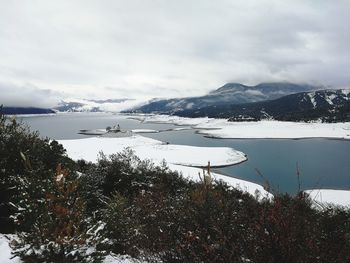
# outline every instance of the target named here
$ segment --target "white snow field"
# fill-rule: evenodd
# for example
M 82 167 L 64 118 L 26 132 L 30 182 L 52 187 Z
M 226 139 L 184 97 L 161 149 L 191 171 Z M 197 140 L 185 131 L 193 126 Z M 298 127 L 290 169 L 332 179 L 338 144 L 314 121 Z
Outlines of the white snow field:
M 195 128 L 199 129 L 198 133 L 211 137 L 220 138 L 241 138 L 243 139 L 248 138 L 291 139 L 314 138 L 350 139 L 350 123 L 312 123 L 290 122 L 273 121 L 269 120 L 268 121 L 250 122 L 227 122 L 211 124 L 210 122 L 206 124 L 199 125 Z M 216 128 L 218 129 L 204 130 L 208 128 Z
M 232 165 L 245 161 L 247 159 L 244 153 L 235 150 L 227 147 L 200 147 L 181 145 L 166 144 L 160 141 L 138 135 L 134 135 L 129 137 L 116 138 L 110 137 L 93 137 L 84 139 L 64 140 L 58 141 L 67 149 L 67 153 L 71 158 L 76 160 L 81 159 L 94 162 L 97 160 L 98 154 L 101 150 L 104 154 L 108 155 L 123 151 L 126 147 L 134 150 L 136 155 L 141 159 L 150 159 L 159 165 L 164 159 L 168 163 L 190 166 L 201 167 L 207 166 L 209 160 L 212 167 Z
M 262 186 L 255 183 L 231 177 L 216 173 L 211 172 L 212 179 L 219 181 L 223 181 L 232 187 L 251 194 L 251 195 L 256 196 L 260 199 L 265 198 L 272 199 L 273 195 L 266 191 Z M 198 168 L 182 166 L 180 165 L 168 164 L 169 169 L 181 172 L 184 177 L 196 182 L 202 181 L 203 177 L 203 170 Z
M 176 116 L 164 115 L 143 114 L 134 115 L 128 118 L 137 120 L 143 123 L 156 123 L 169 124 L 173 124 L 181 126 L 193 126 L 195 125 L 209 122 L 211 120 L 215 120 L 206 117 L 202 118 L 188 118 Z
M 12 250 L 9 245 L 10 239 L 11 239 L 15 236 L 14 235 L 10 235 L 0 234 L 0 263 L 18 263 L 22 262 L 18 257 L 12 258 L 13 256 L 11 253 Z
M 12 250 L 9 245 L 10 240 L 17 237 L 15 236 L 17 235 L 10 235 L 0 234 L 0 263 L 21 263 L 23 262 L 19 257 L 15 257 L 11 254 Z M 103 261 L 103 263 L 142 263 L 143 261 L 132 258 L 130 256 L 126 255 L 114 255 L 110 254 L 112 255 L 107 255 Z
M 346 190 L 323 189 L 314 189 L 312 190 L 307 190 L 303 191 L 306 192 L 315 203 L 327 205 L 328 204 L 332 205 L 345 206 L 350 208 L 350 191 Z
M 106 263 L 145 263 L 148 261 L 145 261 L 133 258 L 128 255 L 116 255 L 110 254 L 112 255 L 107 255 L 103 261 L 101 262 Z
M 159 132 L 158 130 L 148 129 L 135 129 L 131 130 L 131 132 L 136 133 L 159 133 Z
M 166 123 L 180 125 L 190 125 L 199 133 L 209 137 L 218 138 L 249 139 L 260 139 L 264 138 L 273 139 L 291 139 L 314 138 L 350 139 L 350 122 L 340 123 L 330 123 L 312 122 L 308 123 L 300 122 L 286 122 L 271 120 L 266 120 L 255 122 L 229 122 L 225 119 L 199 118 L 184 118 L 176 116 L 160 115 L 143 115 L 132 117 L 146 123 Z
M 96 162 L 100 151 L 107 155 L 120 152 L 127 148 L 132 149 L 141 160 L 148 159 L 152 160 L 156 164 L 160 164 L 165 160 L 171 170 L 178 171 L 185 177 L 198 182 L 203 173 L 203 169 L 195 167 L 206 167 L 209 160 L 212 167 L 224 166 L 237 164 L 247 159 L 244 153 L 235 150 L 231 148 L 223 147 L 197 147 L 193 146 L 165 144 L 160 141 L 138 135 L 132 135 L 134 136 L 121 138 L 112 138 L 94 137 L 85 139 L 67 140 L 61 140 L 59 141 L 67 151 L 68 156 L 75 160 L 82 159 L 87 161 Z M 263 189 L 263 187 L 257 184 L 211 172 L 212 177 L 218 180 L 223 180 L 233 187 L 238 188 L 255 196 L 259 191 L 261 197 L 269 197 L 273 196 Z

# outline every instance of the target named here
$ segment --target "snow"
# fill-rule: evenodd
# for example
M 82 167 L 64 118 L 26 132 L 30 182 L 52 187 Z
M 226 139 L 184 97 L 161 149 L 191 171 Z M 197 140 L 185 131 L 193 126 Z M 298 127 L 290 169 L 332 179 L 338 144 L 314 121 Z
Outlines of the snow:
M 67 151 L 68 156 L 75 160 L 82 159 L 93 162 L 97 160 L 99 152 L 103 151 L 107 155 L 123 151 L 127 147 L 135 151 L 135 154 L 141 159 L 150 159 L 159 165 L 164 159 L 171 170 L 180 172 L 185 177 L 195 181 L 200 181 L 199 174 L 203 174 L 203 170 L 195 167 L 206 167 L 210 160 L 211 167 L 237 164 L 246 160 L 245 154 L 228 147 L 198 147 L 183 145 L 177 145 L 165 144 L 160 141 L 138 135 L 124 138 L 106 138 L 96 137 L 84 139 L 70 140 L 63 140 L 59 141 Z M 218 180 L 222 180 L 231 186 L 242 190 L 254 195 L 259 191 L 261 197 L 271 197 L 271 195 L 263 189 L 263 187 L 257 184 L 238 179 L 215 173 L 210 174 Z
M 11 239 L 12 239 L 14 235 L 8 235 L 0 234 L 0 263 L 20 263 L 22 262 L 18 257 L 12 258 L 13 256 L 11 253 L 11 248 L 9 247 L 9 243 Z
M 12 258 L 14 256 L 11 254 L 12 250 L 9 245 L 10 240 L 16 237 L 14 236 L 16 235 L 10 235 L 0 234 L 0 263 L 22 263 L 22 259 L 21 261 L 20 258 L 16 257 Z M 103 263 L 142 263 L 143 261 L 135 259 L 127 255 L 118 255 L 110 254 L 112 255 L 107 255 L 103 261 Z
M 159 164 L 165 159 L 168 163 L 181 165 L 203 167 L 207 166 L 208 161 L 210 161 L 212 166 L 224 166 L 236 164 L 245 161 L 246 157 L 244 153 L 235 150 L 231 148 L 223 147 L 199 147 L 183 145 L 178 145 L 166 144 L 160 141 L 138 135 L 132 135 L 134 136 L 118 138 L 95 137 L 83 139 L 69 140 L 62 140 L 58 141 L 65 147 L 69 156 L 74 160 L 83 159 L 93 162 L 97 161 L 98 153 L 102 151 L 107 155 L 123 151 L 127 147 L 135 151 L 135 154 L 141 159 L 150 159 L 156 163 Z
M 350 89 L 342 89 L 341 92 L 346 96 L 348 96 L 350 93 Z
M 200 129 L 198 133 L 216 138 L 269 138 L 290 139 L 315 138 L 350 139 L 350 123 L 312 123 L 290 122 L 286 122 L 267 120 L 266 121 L 252 122 L 231 122 L 213 123 L 213 125 L 210 123 L 196 127 Z M 216 128 L 209 130 L 203 130 L 209 128 Z
M 194 103 L 190 102 L 192 103 L 188 103 L 185 108 L 188 109 L 192 109 L 194 105 Z
M 308 95 L 312 104 L 313 104 L 313 107 L 316 108 L 315 93 L 316 92 L 311 92 L 309 93 L 308 94 Z
M 337 96 L 336 94 L 330 94 L 329 96 L 325 96 L 325 100 L 327 101 L 329 105 L 333 105 L 333 100 L 338 97 Z
M 201 118 L 185 118 L 176 116 L 162 115 L 138 115 L 131 118 L 147 123 L 163 123 L 179 125 L 185 125 L 190 126 L 199 133 L 209 137 L 218 138 L 247 139 L 292 139 L 315 138 L 349 139 L 350 139 L 350 122 L 340 123 L 329 123 L 313 122 L 309 123 L 301 122 L 287 122 L 270 120 L 266 120 L 255 122 L 250 121 L 244 122 L 229 122 L 225 119 Z
M 130 130 L 134 133 L 156 133 L 160 132 L 158 130 L 148 129 L 132 129 L 134 130 Z
M 178 131 L 189 130 L 193 129 L 190 127 L 177 127 L 179 128 L 175 128 L 168 130 L 171 131 Z
M 140 121 L 144 123 L 158 123 L 173 124 L 183 126 L 194 126 L 199 124 L 208 122 L 210 120 L 215 120 L 206 117 L 202 118 L 188 118 L 176 116 L 164 115 L 154 115 L 150 114 L 152 115 L 139 115 L 131 117 L 131 119 L 139 120 Z
M 272 198 L 272 194 L 268 192 L 260 185 L 250 182 L 232 177 L 230 177 L 220 174 L 211 172 L 211 177 L 216 180 L 225 182 L 232 187 L 242 190 L 244 192 L 248 192 L 254 196 L 259 193 L 262 198 L 266 197 L 267 198 Z M 199 182 L 203 176 L 203 169 L 191 167 L 169 164 L 169 169 L 181 172 L 184 177 L 196 182 Z
M 236 164 L 245 161 L 246 159 L 245 155 L 242 152 L 236 151 L 230 148 L 222 147 L 198 147 L 182 145 L 156 145 L 150 149 L 148 147 L 136 148 L 136 153 L 141 159 L 148 158 L 155 160 L 164 159 L 168 162 L 174 164 L 178 164 L 188 166 L 196 166 L 203 167 L 207 165 L 208 161 L 210 161 L 212 166 L 224 166 Z
M 135 259 L 127 255 L 107 255 L 103 261 L 103 263 L 142 263 L 143 261 Z
M 346 190 L 323 189 L 322 189 L 315 189 L 311 190 L 307 190 L 305 191 L 316 204 L 326 204 L 324 205 L 330 204 L 349 207 L 350 209 L 350 191 Z

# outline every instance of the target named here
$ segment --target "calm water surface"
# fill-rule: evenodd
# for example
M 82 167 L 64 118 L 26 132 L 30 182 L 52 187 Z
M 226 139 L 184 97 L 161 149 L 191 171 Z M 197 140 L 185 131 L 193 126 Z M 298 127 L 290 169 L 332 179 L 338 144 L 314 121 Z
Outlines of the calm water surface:
M 220 146 L 231 147 L 244 152 L 248 155 L 248 161 L 238 165 L 217 169 L 221 173 L 262 184 L 263 180 L 258 173 L 263 175 L 275 189 L 284 192 L 294 193 L 298 190 L 297 169 L 299 169 L 303 189 L 320 188 L 350 189 L 350 141 L 321 139 L 288 140 L 284 139 L 216 139 L 206 138 L 196 133 L 192 130 L 174 131 L 142 135 L 175 144 L 199 146 L 220 147 Z M 50 116 L 40 116 L 20 118 L 34 130 L 38 130 L 42 136 L 46 136 L 55 139 L 73 139 L 84 138 L 88 136 L 77 134 L 80 129 L 89 129 L 104 128 L 118 124 L 124 129 L 152 129 L 159 130 L 172 128 L 175 126 L 168 124 L 143 124 L 135 120 L 127 119 L 123 116 L 102 113 L 92 114 L 79 113 Z

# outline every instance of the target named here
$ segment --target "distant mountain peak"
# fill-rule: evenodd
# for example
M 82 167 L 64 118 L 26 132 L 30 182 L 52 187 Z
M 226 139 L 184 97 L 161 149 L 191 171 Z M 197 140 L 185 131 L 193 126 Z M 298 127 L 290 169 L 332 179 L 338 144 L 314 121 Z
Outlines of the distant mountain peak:
M 204 96 L 183 98 L 177 99 L 157 100 L 137 108 L 133 109 L 127 112 L 155 113 L 173 114 L 183 109 L 198 109 L 210 106 L 218 106 L 230 104 L 238 104 L 254 102 L 277 99 L 283 96 L 295 93 L 315 90 L 319 88 L 315 86 L 295 84 L 286 82 L 278 82 L 274 83 L 262 83 L 255 86 L 249 86 L 238 83 L 228 83 Z
M 245 121 L 249 120 L 254 121 L 264 119 L 274 119 L 284 121 L 314 121 L 333 122 L 350 121 L 350 89 L 343 89 L 337 90 L 327 89 L 321 90 L 295 93 L 284 96 L 273 100 L 269 100 L 239 104 L 213 105 L 199 109 L 194 110 L 186 109 L 176 112 L 177 115 L 185 117 L 201 117 L 226 118 L 232 121 Z
M 234 90 L 242 90 L 249 87 L 249 86 L 244 85 L 239 83 L 228 83 L 215 90 L 210 92 L 209 94 L 214 94 L 226 92 L 230 92 Z
M 221 87 L 215 90 L 210 92 L 209 94 L 215 94 L 233 92 L 244 92 L 248 90 L 257 90 L 263 93 L 265 92 L 274 93 L 278 92 L 281 93 L 285 93 L 284 96 L 288 93 L 307 91 L 308 91 L 320 89 L 323 87 L 309 85 L 307 84 L 298 84 L 287 82 L 267 82 L 251 86 L 242 84 L 240 83 L 228 83 Z

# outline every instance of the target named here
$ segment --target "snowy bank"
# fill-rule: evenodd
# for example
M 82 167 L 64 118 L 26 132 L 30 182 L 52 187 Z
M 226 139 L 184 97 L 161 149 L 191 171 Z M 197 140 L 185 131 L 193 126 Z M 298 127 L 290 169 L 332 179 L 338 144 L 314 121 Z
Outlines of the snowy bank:
M 225 182 L 232 187 L 251 194 L 252 196 L 259 195 L 263 198 L 271 198 L 274 196 L 268 192 L 260 185 L 247 181 L 231 177 L 216 173 L 211 173 L 211 177 L 215 180 Z M 172 170 L 177 171 L 182 173 L 183 177 L 187 178 L 190 180 L 197 182 L 201 181 L 203 176 L 203 170 L 198 168 L 182 166 L 178 165 L 169 164 L 169 169 Z
M 0 234 L 0 263 L 22 263 L 23 261 L 18 257 L 14 257 L 12 253 L 12 249 L 10 248 L 9 243 L 12 239 L 16 238 L 16 235 L 10 235 Z M 138 263 L 147 262 L 135 259 L 127 255 L 117 255 L 111 254 L 106 256 L 102 262 L 105 263 Z
M 11 254 L 12 250 L 9 245 L 10 240 L 14 237 L 14 235 L 10 235 L 0 234 L 0 262 L 3 263 L 18 263 L 23 262 L 17 257 L 11 258 L 14 256 Z
M 198 133 L 211 137 L 218 138 L 264 138 L 291 139 L 316 138 L 350 139 L 350 123 L 310 123 L 292 122 L 270 121 L 248 122 L 226 122 L 221 122 L 201 124 L 196 127 L 194 127 L 199 129 Z M 204 130 L 209 128 L 211 130 Z
M 157 133 L 161 132 L 159 130 L 147 129 L 134 129 L 130 131 L 133 133 Z
M 292 139 L 315 138 L 349 139 L 350 139 L 350 122 L 342 123 L 327 123 L 313 122 L 309 123 L 299 122 L 287 122 L 270 120 L 266 120 L 255 122 L 230 122 L 225 119 L 201 118 L 187 118 L 175 116 L 163 115 L 143 115 L 131 117 L 145 123 L 164 123 L 178 125 L 188 125 L 197 130 L 197 133 L 214 138 L 250 139 Z
M 330 204 L 349 207 L 350 209 L 350 191 L 346 190 L 323 189 L 322 189 L 312 189 L 314 190 L 309 190 L 303 191 L 308 194 L 313 201 L 318 204 L 326 204 L 324 205 Z
M 206 117 L 204 118 L 187 118 L 183 117 L 166 115 L 161 115 L 146 114 L 142 115 L 135 115 L 131 117 L 128 118 L 131 119 L 137 120 L 143 123 L 147 123 L 168 124 L 172 124 L 182 126 L 194 126 L 200 124 L 209 122 L 211 120 L 215 120 Z
M 137 135 L 123 138 L 106 138 L 96 137 L 84 139 L 70 140 L 61 140 L 59 141 L 67 151 L 68 156 L 75 160 L 82 159 L 93 162 L 97 161 L 99 152 L 102 152 L 107 155 L 123 151 L 126 148 L 131 148 L 140 159 L 149 159 L 159 165 L 164 159 L 167 162 L 170 169 L 182 173 L 184 177 L 196 181 L 200 180 L 199 174 L 202 174 L 202 169 L 194 167 L 206 167 L 209 160 L 212 167 L 224 166 L 236 164 L 245 161 L 246 157 L 244 153 L 235 150 L 231 148 L 223 147 L 198 147 L 182 145 L 177 145 L 165 144 L 160 141 Z M 254 195 L 259 191 L 261 196 L 271 196 L 260 185 L 218 174 L 212 173 L 213 177 L 218 180 L 223 180 L 233 187 L 238 188 Z
M 81 159 L 94 162 L 98 159 L 98 153 L 102 151 L 104 154 L 108 155 L 122 151 L 126 148 L 131 148 L 140 159 L 151 159 L 157 164 L 159 164 L 165 159 L 167 163 L 199 167 L 206 167 L 209 160 L 213 167 L 233 165 L 244 161 L 247 159 L 244 153 L 235 150 L 227 147 L 200 147 L 181 145 L 164 144 L 163 142 L 153 139 L 137 135 L 134 135 L 129 137 L 115 138 L 95 137 L 83 139 L 67 140 L 62 140 L 58 141 L 66 148 L 68 154 L 71 158 L 76 160 Z

